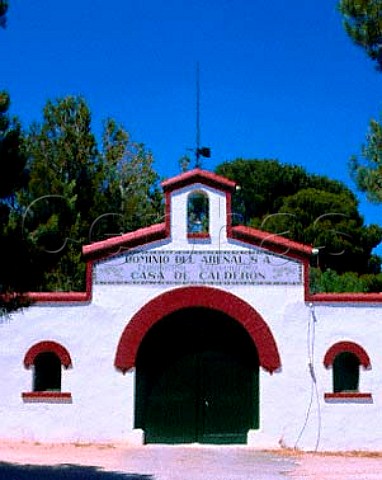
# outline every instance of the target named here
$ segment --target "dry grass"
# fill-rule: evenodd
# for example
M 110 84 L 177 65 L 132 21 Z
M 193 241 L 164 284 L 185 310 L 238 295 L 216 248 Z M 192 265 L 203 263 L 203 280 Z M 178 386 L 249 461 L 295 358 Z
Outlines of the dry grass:
M 382 451 L 320 451 L 316 452 L 312 451 L 304 451 L 296 449 L 284 447 L 280 449 L 268 449 L 263 451 L 276 454 L 281 455 L 288 457 L 308 457 L 306 456 L 315 457 L 337 457 L 341 458 L 345 457 L 362 458 L 382 458 Z
M 74 442 L 76 443 L 68 444 L 69 447 L 71 445 L 77 448 L 95 448 L 99 450 L 115 449 L 116 447 L 116 445 L 112 444 L 100 444 L 88 443 Z

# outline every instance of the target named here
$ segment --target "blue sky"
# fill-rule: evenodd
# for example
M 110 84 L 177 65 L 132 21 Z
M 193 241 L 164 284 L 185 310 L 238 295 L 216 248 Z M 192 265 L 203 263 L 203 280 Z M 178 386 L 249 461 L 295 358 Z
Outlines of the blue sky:
M 358 154 L 364 140 L 370 118 L 378 118 L 382 107 L 382 76 L 360 48 L 354 46 L 343 30 L 336 0 L 195 0 L 191 2 L 182 0 L 67 0 L 63 2 L 44 0 L 32 2 L 10 0 L 7 29 L 0 31 L 1 61 L 0 86 L 11 92 L 12 112 L 19 116 L 25 126 L 39 119 L 46 100 L 72 94 L 84 95 L 91 109 L 95 132 L 100 132 L 103 118 L 113 117 L 124 124 L 134 139 L 144 143 L 154 154 L 156 171 L 164 178 L 179 173 L 178 159 L 195 145 L 195 65 L 200 62 L 201 106 L 201 143 L 212 147 L 212 158 L 204 162 L 204 167 L 212 170 L 220 162 L 237 158 L 276 158 L 283 162 L 301 165 L 311 172 L 342 180 L 355 190 L 348 171 L 348 160 L 352 154 Z M 381 223 L 382 206 L 373 206 L 360 196 L 362 212 L 367 223 Z

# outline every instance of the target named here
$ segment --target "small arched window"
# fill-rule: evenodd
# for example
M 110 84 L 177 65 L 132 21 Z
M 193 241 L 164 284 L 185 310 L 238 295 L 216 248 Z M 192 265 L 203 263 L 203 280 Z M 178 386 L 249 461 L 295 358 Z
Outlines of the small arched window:
M 359 369 L 360 363 L 358 358 L 355 354 L 348 352 L 341 352 L 335 358 L 333 364 L 333 389 L 334 393 L 345 392 L 357 392 L 359 388 Z
M 347 341 L 335 343 L 327 352 L 324 359 L 324 364 L 326 368 L 332 367 L 333 371 L 332 379 L 333 385 L 333 392 L 324 394 L 326 399 L 337 398 L 358 398 L 371 399 L 371 393 L 359 393 L 360 375 L 360 365 L 365 369 L 371 368 L 370 360 L 366 351 L 356 343 Z
M 34 362 L 33 391 L 37 392 L 46 391 L 61 391 L 61 362 L 58 356 L 52 352 L 44 352 L 37 355 Z
M 24 364 L 26 368 L 33 368 L 33 375 L 32 392 L 27 392 L 22 394 L 24 400 L 48 399 L 65 400 L 71 400 L 71 394 L 67 392 L 62 392 L 62 367 L 67 368 L 71 367 L 72 363 L 70 355 L 66 348 L 59 344 L 53 341 L 43 341 L 34 345 L 29 349 L 24 358 Z
M 192 192 L 188 197 L 187 206 L 187 229 L 188 235 L 193 236 L 202 236 L 208 235 L 209 231 L 209 202 L 208 195 L 201 191 Z

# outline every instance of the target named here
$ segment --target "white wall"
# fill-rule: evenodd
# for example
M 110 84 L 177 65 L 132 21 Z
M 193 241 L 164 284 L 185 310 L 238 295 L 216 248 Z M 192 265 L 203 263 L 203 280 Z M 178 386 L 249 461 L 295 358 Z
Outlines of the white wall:
M 0 438 L 43 441 L 109 441 L 123 438 L 127 441 L 132 432 L 133 421 L 134 373 L 129 373 L 124 376 L 113 368 L 114 356 L 119 330 L 115 324 L 115 316 L 93 302 L 90 306 L 31 307 L 24 312 L 13 315 L 10 321 L 1 325 L 1 356 L 0 361 L 2 374 L 0 378 L 1 397 L 0 406 Z M 62 372 L 62 391 L 72 393 L 72 403 L 27 403 L 22 401 L 21 392 L 31 392 L 33 369 L 27 370 L 23 364 L 24 355 L 32 345 L 44 340 L 53 340 L 63 345 L 70 353 L 74 367 Z
M 69 442 L 128 442 L 139 443 L 142 439 L 140 432 L 134 430 L 134 371 L 124 374 L 114 369 L 114 357 L 121 334 L 132 316 L 143 306 L 158 295 L 177 286 L 145 285 L 122 285 L 94 285 L 92 302 L 88 305 L 37 305 L 12 315 L 11 320 L 0 323 L 0 419 L 0 439 Z M 267 323 L 273 333 L 281 357 L 282 369 L 272 375 L 262 370 L 260 376 L 260 429 L 249 433 L 247 442 L 259 448 L 276 448 L 282 446 L 324 450 L 377 450 L 382 448 L 382 305 L 316 305 L 311 307 L 304 302 L 303 285 L 253 285 L 223 286 L 216 287 L 233 293 L 253 306 Z M 72 393 L 72 403 L 24 403 L 20 394 L 32 389 L 32 370 L 26 370 L 23 365 L 24 355 L 32 345 L 44 340 L 53 340 L 63 345 L 69 352 L 73 361 L 73 369 L 63 370 L 62 390 Z M 351 401 L 332 403 L 324 402 L 324 393 L 332 390 L 332 371 L 324 368 L 323 361 L 326 352 L 334 343 L 345 340 L 352 341 L 362 346 L 371 358 L 372 370 L 361 371 L 361 391 L 372 393 L 372 403 L 358 403 Z M 211 238 L 209 242 L 190 243 L 186 236 L 185 206 L 190 187 L 172 193 L 172 200 L 176 202 L 172 210 L 172 241 L 149 246 L 158 249 L 190 250 L 249 249 L 247 245 L 227 240 L 224 232 L 226 207 L 224 194 L 202 187 L 210 194 L 211 210 Z M 311 358 L 317 382 L 313 383 L 308 364 Z
M 120 336 L 131 316 L 141 307 L 163 291 L 160 287 L 96 285 L 92 304 L 81 306 L 33 306 L 0 325 L 0 366 L 3 373 L 0 379 L 1 396 L 0 407 L 0 439 L 44 441 L 91 441 L 104 442 L 115 441 L 140 442 L 141 436 L 133 430 L 134 404 L 134 371 L 123 375 L 113 367 L 114 357 Z M 381 339 L 382 309 L 374 306 L 314 306 L 316 320 L 313 324 L 310 306 L 303 302 L 300 287 L 233 287 L 230 291 L 253 305 L 270 327 L 277 343 L 282 361 L 282 370 L 271 375 L 261 369 L 260 379 L 260 429 L 249 434 L 249 443 L 259 448 L 285 446 L 311 450 L 318 446 L 320 450 L 374 450 L 382 448 L 382 360 Z M 54 340 L 67 348 L 73 360 L 73 369 L 63 370 L 62 390 L 72 392 L 72 404 L 24 403 L 20 393 L 31 391 L 33 370 L 26 370 L 23 365 L 24 355 L 32 345 L 43 340 Z M 372 403 L 361 403 L 349 400 L 333 403 L 324 400 L 324 392 L 332 392 L 332 370 L 322 366 L 325 353 L 334 343 L 345 340 L 352 341 L 362 346 L 370 356 L 372 367 L 369 371 L 361 368 L 360 391 L 372 394 Z M 317 379 L 317 395 L 308 369 L 309 346 L 314 349 L 314 368 Z M 313 389 L 312 409 L 308 410 Z

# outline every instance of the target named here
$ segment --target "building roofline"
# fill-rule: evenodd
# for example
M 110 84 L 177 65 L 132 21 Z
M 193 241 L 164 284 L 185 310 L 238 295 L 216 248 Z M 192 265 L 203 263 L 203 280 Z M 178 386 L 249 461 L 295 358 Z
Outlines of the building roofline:
M 211 172 L 197 168 L 196 168 L 166 180 L 161 183 L 164 192 L 171 192 L 177 189 L 183 188 L 183 187 L 197 183 L 201 183 L 226 192 L 233 192 L 236 187 L 236 182 Z
M 272 233 L 256 229 L 251 227 L 241 225 L 232 227 L 230 238 L 242 241 L 282 255 L 296 259 L 305 260 L 311 256 L 313 252 L 313 247 L 308 245 L 293 241 L 285 237 Z
M 308 294 L 305 299 L 307 302 L 311 302 L 313 304 L 342 304 L 340 303 L 357 304 L 361 303 L 364 304 L 378 304 L 382 303 L 382 292 L 371 292 L 367 293 L 357 292 L 347 292 L 339 293 L 330 292 L 326 293 L 322 293 Z
M 83 246 L 82 252 L 85 259 L 88 260 L 96 260 L 107 257 L 112 256 L 134 247 L 141 246 L 166 238 L 166 223 L 160 223 L 147 227 L 141 228 L 135 231 L 118 236 L 112 237 L 106 240 L 99 241 L 88 245 Z
M 320 304 L 366 303 L 375 304 L 382 302 L 382 293 L 326 293 L 310 294 L 309 289 L 309 259 L 314 252 L 312 246 L 299 243 L 279 235 L 242 225 L 232 227 L 230 223 L 230 203 L 231 193 L 236 189 L 236 183 L 212 172 L 199 169 L 194 169 L 162 182 L 162 186 L 166 196 L 166 213 L 164 222 L 141 228 L 135 231 L 83 246 L 82 251 L 84 259 L 87 263 L 86 274 L 86 292 L 28 292 L 23 295 L 33 303 L 79 303 L 92 301 L 92 280 L 93 262 L 114 256 L 136 247 L 148 246 L 152 243 L 171 239 L 170 218 L 170 195 L 173 191 L 192 184 L 201 183 L 226 193 L 227 201 L 227 238 L 258 247 L 288 258 L 294 259 L 303 263 L 305 267 L 304 279 L 305 301 Z M 6 294 L 1 297 L 6 298 Z

